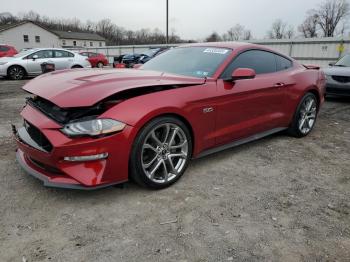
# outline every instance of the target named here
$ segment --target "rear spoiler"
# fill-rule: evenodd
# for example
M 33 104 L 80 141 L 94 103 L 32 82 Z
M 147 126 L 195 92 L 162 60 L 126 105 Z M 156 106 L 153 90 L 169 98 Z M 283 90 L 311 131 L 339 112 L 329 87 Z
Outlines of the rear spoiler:
M 312 65 L 303 65 L 306 69 L 315 70 L 319 70 L 320 68 L 320 66 Z

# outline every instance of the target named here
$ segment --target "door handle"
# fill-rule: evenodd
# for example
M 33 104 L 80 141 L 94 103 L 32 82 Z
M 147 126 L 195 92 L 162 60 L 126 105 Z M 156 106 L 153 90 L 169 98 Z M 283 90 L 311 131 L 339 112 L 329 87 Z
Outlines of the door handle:
M 286 85 L 283 83 L 277 83 L 273 86 L 276 87 L 283 87 Z

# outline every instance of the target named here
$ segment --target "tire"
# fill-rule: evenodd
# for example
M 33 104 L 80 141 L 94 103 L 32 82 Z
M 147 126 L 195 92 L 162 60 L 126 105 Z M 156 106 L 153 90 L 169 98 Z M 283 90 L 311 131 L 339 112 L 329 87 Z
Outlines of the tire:
M 192 155 L 192 141 L 190 133 L 186 125 L 181 121 L 174 117 L 160 117 L 152 120 L 143 127 L 137 136 L 134 142 L 130 157 L 130 177 L 139 185 L 153 189 L 162 189 L 168 187 L 176 182 L 184 174 Z
M 300 138 L 306 136 L 311 133 L 312 130 L 315 125 L 317 119 L 318 113 L 319 105 L 318 101 L 316 97 L 313 93 L 306 93 L 300 102 L 298 106 L 294 115 L 292 123 L 288 129 L 288 133 L 292 136 Z
M 98 62 L 96 66 L 98 68 L 103 68 L 104 64 L 102 62 Z
M 71 69 L 74 69 L 83 68 L 83 67 L 79 65 L 75 65 L 71 67 L 73 68 Z
M 12 66 L 8 69 L 7 74 L 8 78 L 12 80 L 22 80 L 26 76 L 26 72 L 24 68 L 20 66 L 15 66 L 17 65 L 13 66 Z

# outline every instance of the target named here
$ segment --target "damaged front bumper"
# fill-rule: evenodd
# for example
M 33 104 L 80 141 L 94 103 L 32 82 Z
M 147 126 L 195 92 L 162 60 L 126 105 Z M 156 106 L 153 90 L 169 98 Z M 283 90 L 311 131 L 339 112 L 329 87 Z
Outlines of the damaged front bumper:
M 122 183 L 128 180 L 128 158 L 130 150 L 132 127 L 127 126 L 122 132 L 108 136 L 99 138 L 70 138 L 66 136 L 60 131 L 61 125 L 55 122 L 33 107 L 28 105 L 22 110 L 21 114 L 25 121 L 24 127 L 18 128 L 12 127 L 15 139 L 18 147 L 17 152 L 17 161 L 27 173 L 43 181 L 45 186 L 75 189 L 96 189 Z M 84 161 L 68 161 L 77 157 L 81 157 L 98 156 L 106 156 L 100 159 Z

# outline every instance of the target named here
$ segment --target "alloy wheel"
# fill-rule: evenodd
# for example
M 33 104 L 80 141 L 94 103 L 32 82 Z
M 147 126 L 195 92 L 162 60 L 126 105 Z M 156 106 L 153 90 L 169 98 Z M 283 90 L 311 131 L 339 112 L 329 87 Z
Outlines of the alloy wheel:
M 148 178 L 152 181 L 159 184 L 167 183 L 175 179 L 182 171 L 185 167 L 188 160 L 189 152 L 187 139 L 185 133 L 180 126 L 173 123 L 166 123 L 157 126 L 150 131 L 146 137 L 143 144 L 141 158 L 143 170 Z
M 10 78 L 14 80 L 19 80 L 23 79 L 24 75 L 24 72 L 22 68 L 16 66 L 11 68 L 10 67 L 9 74 Z
M 300 132 L 305 135 L 309 133 L 312 129 L 315 123 L 317 114 L 317 103 L 314 97 L 310 96 L 305 99 L 305 100 L 302 105 L 300 111 L 298 123 L 298 127 Z

